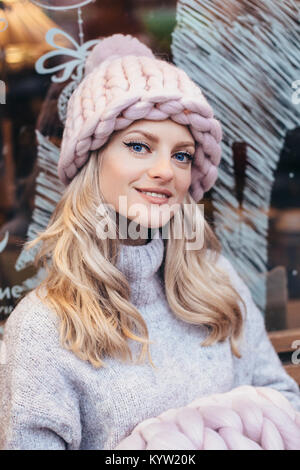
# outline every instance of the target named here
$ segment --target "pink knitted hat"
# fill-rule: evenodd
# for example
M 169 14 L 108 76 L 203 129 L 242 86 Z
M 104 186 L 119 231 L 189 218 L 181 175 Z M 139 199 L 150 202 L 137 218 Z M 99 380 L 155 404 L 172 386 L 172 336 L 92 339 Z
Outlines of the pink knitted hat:
M 213 110 L 206 100 L 200 89 L 183 70 L 168 62 L 157 58 L 148 47 L 130 35 L 114 34 L 98 43 L 87 58 L 85 69 L 85 77 L 73 93 L 68 103 L 67 115 L 58 165 L 58 176 L 66 186 L 88 159 L 91 151 L 99 149 L 106 143 L 113 132 L 128 127 L 133 121 L 141 119 L 158 120 L 171 119 L 180 124 L 187 125 L 195 140 L 196 152 L 192 167 L 192 178 L 189 192 L 197 203 L 214 184 L 218 175 L 217 168 L 220 162 L 222 131 L 220 123 L 214 117 Z

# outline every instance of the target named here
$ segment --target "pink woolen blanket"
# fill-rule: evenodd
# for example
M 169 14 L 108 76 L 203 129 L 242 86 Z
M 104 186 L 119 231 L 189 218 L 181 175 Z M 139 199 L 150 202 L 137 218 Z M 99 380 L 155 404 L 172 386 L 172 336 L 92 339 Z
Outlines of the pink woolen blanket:
M 150 418 L 137 425 L 129 436 L 119 443 L 115 450 L 131 450 L 135 449 L 146 450 L 300 450 L 300 413 L 296 411 L 285 397 L 277 390 L 267 387 L 254 387 L 245 385 L 236 388 L 227 393 L 210 395 L 196 399 L 185 407 L 167 410 L 155 418 Z

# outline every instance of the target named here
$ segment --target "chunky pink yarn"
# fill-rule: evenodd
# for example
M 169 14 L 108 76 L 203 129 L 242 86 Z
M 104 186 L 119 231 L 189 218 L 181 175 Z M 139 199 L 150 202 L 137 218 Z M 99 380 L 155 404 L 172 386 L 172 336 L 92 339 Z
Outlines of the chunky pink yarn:
M 128 127 L 133 121 L 141 119 L 162 120 L 170 118 L 176 122 L 188 126 L 195 140 L 196 146 L 195 158 L 192 168 L 192 178 L 189 190 L 193 198 L 198 202 L 214 184 L 218 175 L 217 168 L 220 162 L 222 133 L 221 125 L 214 117 L 213 110 L 206 100 L 201 90 L 188 76 L 183 70 L 168 62 L 157 58 L 148 47 L 130 35 L 116 34 L 104 39 L 93 49 L 86 62 L 85 77 L 73 93 L 68 103 L 67 115 L 58 167 L 59 178 L 67 185 L 89 158 L 90 151 L 99 149 L 106 143 L 113 132 Z
M 129 436 L 119 443 L 115 450 L 257 450 L 300 450 L 300 415 L 280 392 L 268 387 L 255 387 L 244 385 L 223 394 L 216 394 L 199 398 L 183 408 L 173 409 L 164 412 L 157 417 L 148 419 L 137 425 Z

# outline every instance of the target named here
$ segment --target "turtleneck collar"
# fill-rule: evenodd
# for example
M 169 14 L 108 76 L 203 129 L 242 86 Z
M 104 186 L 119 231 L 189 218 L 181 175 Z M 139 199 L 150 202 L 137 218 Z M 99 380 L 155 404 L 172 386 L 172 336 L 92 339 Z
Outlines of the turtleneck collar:
M 141 245 L 132 245 L 120 244 L 120 251 L 118 260 L 116 266 L 126 277 L 131 287 L 131 302 L 136 305 L 143 305 L 155 300 L 157 296 L 156 288 L 157 288 L 158 275 L 157 273 L 162 263 L 164 255 L 164 243 L 160 232 L 158 229 L 154 236 L 147 244 Z

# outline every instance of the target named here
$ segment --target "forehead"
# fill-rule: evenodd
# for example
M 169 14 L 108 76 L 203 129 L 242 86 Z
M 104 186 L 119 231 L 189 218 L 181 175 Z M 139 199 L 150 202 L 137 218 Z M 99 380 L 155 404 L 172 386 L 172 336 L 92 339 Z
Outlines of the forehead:
M 169 119 L 159 121 L 149 120 L 142 119 L 134 121 L 130 126 L 119 132 L 122 136 L 130 132 L 141 130 L 147 132 L 151 133 L 155 135 L 160 138 L 172 137 L 178 140 L 185 139 L 194 142 L 194 139 L 187 125 L 183 125 L 176 122 L 169 118 Z

